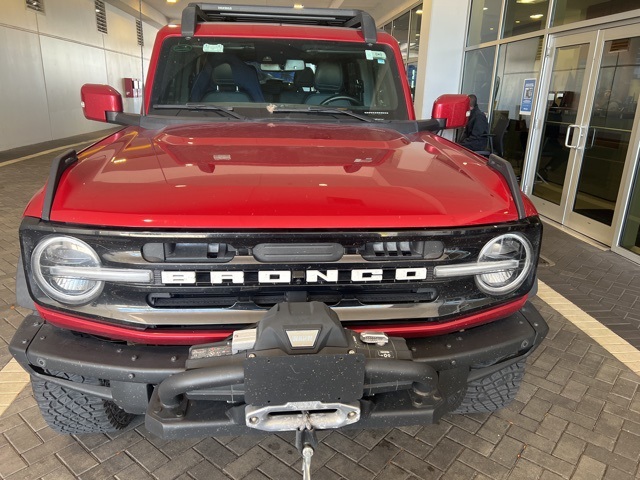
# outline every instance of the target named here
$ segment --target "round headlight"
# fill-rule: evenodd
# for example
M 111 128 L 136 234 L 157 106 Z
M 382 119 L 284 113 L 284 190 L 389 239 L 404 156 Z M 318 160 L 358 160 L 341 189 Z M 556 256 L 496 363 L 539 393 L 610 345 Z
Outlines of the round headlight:
M 482 274 L 476 276 L 476 282 L 479 288 L 486 293 L 497 295 L 510 293 L 520 287 L 530 273 L 532 266 L 532 247 L 527 238 L 519 234 L 504 234 L 489 241 L 481 251 L 478 260 L 479 265 L 486 262 L 516 261 L 513 268 L 502 269 Z
M 79 275 L 56 275 L 53 270 L 58 267 L 97 268 L 102 265 L 96 252 L 84 242 L 76 238 L 63 236 L 47 237 L 37 245 L 32 256 L 32 269 L 37 284 L 47 296 L 59 302 L 72 305 L 83 304 L 95 299 L 101 292 L 105 282 L 83 278 Z

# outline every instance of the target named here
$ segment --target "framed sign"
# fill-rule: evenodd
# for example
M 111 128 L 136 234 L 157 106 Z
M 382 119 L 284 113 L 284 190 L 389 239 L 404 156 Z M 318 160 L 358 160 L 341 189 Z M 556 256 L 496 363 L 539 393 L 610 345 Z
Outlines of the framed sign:
M 525 79 L 524 81 L 522 94 L 519 115 L 531 115 L 532 111 L 532 106 L 536 83 L 535 77 L 530 79 Z

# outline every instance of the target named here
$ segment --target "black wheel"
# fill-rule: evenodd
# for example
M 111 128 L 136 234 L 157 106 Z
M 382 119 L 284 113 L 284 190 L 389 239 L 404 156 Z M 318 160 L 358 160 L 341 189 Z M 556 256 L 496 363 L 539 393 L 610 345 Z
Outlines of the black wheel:
M 521 361 L 507 366 L 500 370 L 486 377 L 473 381 L 469 383 L 464 397 L 460 405 L 453 413 L 481 413 L 492 412 L 509 404 L 515 397 L 518 391 L 524 375 L 525 366 L 525 362 Z
M 352 105 L 357 106 L 362 106 L 361 102 L 357 98 L 346 95 L 337 94 L 327 98 L 318 105 L 324 106 L 328 105 L 333 102 L 338 101 L 349 101 Z
M 135 416 L 124 411 L 113 402 L 72 390 L 50 382 L 32 377 L 31 381 L 34 395 L 43 417 L 52 429 L 58 432 L 70 434 L 97 433 L 107 433 L 123 429 L 130 423 Z M 51 375 L 64 379 L 76 382 L 93 385 L 102 385 L 101 380 L 59 372 L 47 372 Z

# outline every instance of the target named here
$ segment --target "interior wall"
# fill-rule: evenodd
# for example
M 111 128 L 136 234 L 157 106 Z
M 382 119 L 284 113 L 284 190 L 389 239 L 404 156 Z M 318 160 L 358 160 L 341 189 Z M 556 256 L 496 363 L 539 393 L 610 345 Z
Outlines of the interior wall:
M 419 71 L 415 102 L 416 116 L 421 119 L 427 119 L 431 117 L 432 106 L 437 97 L 443 94 L 460 92 L 463 61 L 468 14 L 471 0 L 425 0 L 424 4 L 418 67 Z
M 141 61 L 141 49 L 137 42 L 134 17 L 108 4 L 106 8 L 108 34 L 99 33 L 96 26 L 94 0 L 44 1 L 45 13 L 38 13 L 27 8 L 24 0 L 3 0 L 0 12 L 0 83 L 0 101 L 3 106 L 0 110 L 0 151 L 99 130 L 111 127 L 103 123 L 90 121 L 84 118 L 80 104 L 80 87 L 86 83 L 110 84 L 122 94 L 125 112 L 140 112 L 141 98 L 124 99 L 124 77 L 144 79 L 153 43 L 158 28 L 143 22 L 144 44 Z

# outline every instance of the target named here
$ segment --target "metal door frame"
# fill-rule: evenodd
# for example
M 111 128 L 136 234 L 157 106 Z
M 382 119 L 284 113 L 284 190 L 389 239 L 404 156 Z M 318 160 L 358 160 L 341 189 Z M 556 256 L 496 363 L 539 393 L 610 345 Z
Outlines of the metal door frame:
M 524 189 L 531 197 L 541 214 L 612 247 L 612 250 L 640 263 L 640 257 L 633 253 L 619 246 L 623 226 L 631 195 L 632 182 L 637 168 L 640 168 L 640 108 L 637 108 L 615 208 L 613 221 L 611 227 L 579 214 L 573 211 L 591 116 L 606 42 L 614 39 L 640 37 L 636 24 L 573 34 L 550 36 L 545 57 L 535 113 L 537 118 L 534 131 L 530 150 L 524 175 Z M 557 48 L 590 43 L 587 61 L 587 69 L 581 95 L 576 123 L 586 129 L 587 134 L 581 137 L 576 149 L 569 156 L 561 202 L 559 206 L 553 203 L 531 195 L 536 178 L 538 154 L 541 147 L 543 127 L 546 116 L 547 101 L 555 57 Z

